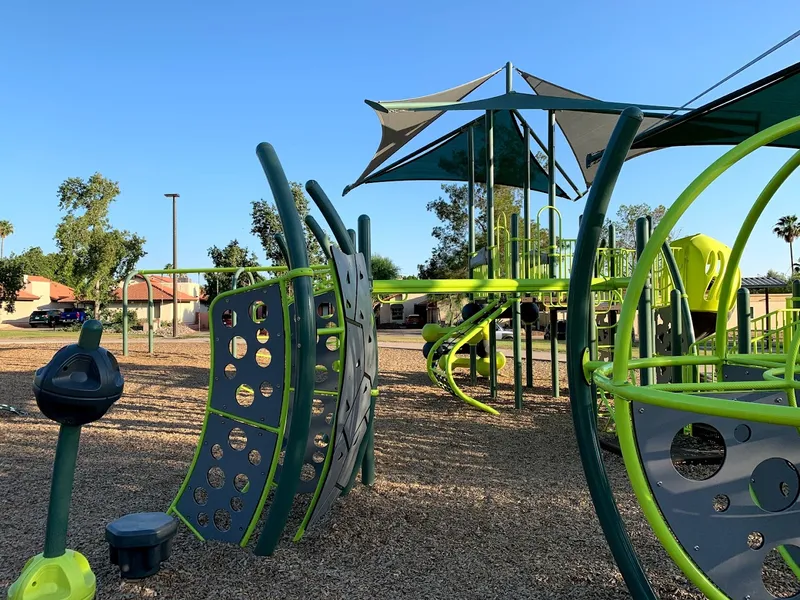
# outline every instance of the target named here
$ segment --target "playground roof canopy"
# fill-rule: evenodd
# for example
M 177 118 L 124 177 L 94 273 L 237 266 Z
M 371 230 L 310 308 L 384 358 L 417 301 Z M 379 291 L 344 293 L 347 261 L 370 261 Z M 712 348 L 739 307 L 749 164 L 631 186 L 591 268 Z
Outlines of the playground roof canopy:
M 780 288 L 788 286 L 789 282 L 778 278 L 772 277 L 759 276 L 757 277 L 742 277 L 741 283 L 741 287 L 749 289 L 774 288 Z
M 443 136 L 431 143 L 354 184 L 345 188 L 344 195 L 361 183 L 432 180 L 439 181 L 469 181 L 469 129 L 473 127 L 475 182 L 486 183 L 486 140 L 485 115 L 482 116 Z M 506 110 L 495 113 L 494 122 L 495 183 L 520 188 L 524 186 L 526 168 L 525 159 L 526 149 L 524 136 L 511 111 Z M 534 191 L 547 192 L 549 179 L 547 173 L 531 152 L 529 161 L 531 166 L 530 189 Z M 569 199 L 569 195 L 559 186 L 555 186 L 557 196 Z

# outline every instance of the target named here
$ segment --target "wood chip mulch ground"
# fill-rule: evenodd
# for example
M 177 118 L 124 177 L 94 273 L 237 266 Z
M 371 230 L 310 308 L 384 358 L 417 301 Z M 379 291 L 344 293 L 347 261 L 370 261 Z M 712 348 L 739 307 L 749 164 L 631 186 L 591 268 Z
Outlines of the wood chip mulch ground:
M 181 526 L 172 557 L 157 576 L 137 583 L 122 582 L 109 560 L 103 531 L 108 522 L 132 511 L 166 510 L 184 478 L 200 432 L 208 378 L 208 344 L 158 342 L 155 357 L 136 344 L 130 357 L 122 357 L 117 343 L 108 345 L 118 355 L 126 380 L 125 396 L 104 419 L 83 429 L 67 544 L 87 556 L 98 578 L 98 599 L 155 598 L 209 600 L 277 598 L 474 598 L 599 599 L 630 598 L 596 520 L 579 460 L 569 412 L 565 367 L 561 365 L 563 398 L 554 400 L 549 393 L 549 363 L 536 363 L 535 389 L 526 391 L 525 410 L 514 411 L 509 367 L 500 378 L 499 418 L 476 411 L 429 383 L 420 351 L 380 349 L 380 395 L 376 424 L 377 483 L 372 490 L 360 485 L 297 545 L 285 538 L 274 556 L 261 559 L 248 550 L 217 543 L 200 543 Z M 0 413 L 0 591 L 17 577 L 26 559 L 42 550 L 50 475 L 57 429 L 38 412 L 30 388 L 33 370 L 48 361 L 59 345 L 0 346 L 0 401 L 27 411 L 27 417 Z M 701 598 L 661 549 L 641 515 L 619 457 L 606 454 L 606 464 L 629 531 L 661 599 Z M 485 386 L 474 392 L 485 398 Z

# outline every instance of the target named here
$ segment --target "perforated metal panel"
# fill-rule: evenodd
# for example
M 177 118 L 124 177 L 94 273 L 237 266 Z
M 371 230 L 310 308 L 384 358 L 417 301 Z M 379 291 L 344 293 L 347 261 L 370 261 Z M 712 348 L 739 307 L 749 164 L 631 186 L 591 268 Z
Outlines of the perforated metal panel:
M 795 465 L 800 465 L 800 439 L 796 428 L 708 416 L 633 403 L 635 434 L 647 478 L 659 507 L 676 538 L 695 562 L 719 588 L 732 598 L 770 600 L 775 597 L 765 589 L 761 576 L 763 565 L 769 551 L 786 543 L 800 547 L 800 508 L 797 503 L 800 482 Z M 725 446 L 725 458 L 719 470 L 707 479 L 695 481 L 681 475 L 672 463 L 670 452 L 673 437 L 690 423 L 702 423 L 715 428 L 722 436 Z M 786 404 L 786 395 L 781 392 L 747 392 L 705 395 L 733 401 Z M 727 367 L 723 376 L 732 381 L 762 379 L 759 369 Z

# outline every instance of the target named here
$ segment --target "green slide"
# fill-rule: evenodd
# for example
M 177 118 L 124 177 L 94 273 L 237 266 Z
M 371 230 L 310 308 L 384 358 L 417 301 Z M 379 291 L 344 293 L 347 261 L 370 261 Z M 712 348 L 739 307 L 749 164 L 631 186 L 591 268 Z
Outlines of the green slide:
M 431 381 L 473 407 L 495 415 L 500 414 L 497 410 L 469 396 L 458 387 L 453 375 L 453 369 L 458 367 L 469 366 L 469 360 L 458 355 L 459 350 L 471 341 L 480 337 L 481 333 L 486 331 L 488 326 L 506 310 L 510 307 L 513 300 L 491 300 L 487 305 L 474 315 L 449 331 L 434 344 L 427 356 L 427 368 Z M 505 356 L 497 352 L 497 365 L 499 370 L 505 362 Z M 477 359 L 489 361 L 488 357 L 484 359 Z

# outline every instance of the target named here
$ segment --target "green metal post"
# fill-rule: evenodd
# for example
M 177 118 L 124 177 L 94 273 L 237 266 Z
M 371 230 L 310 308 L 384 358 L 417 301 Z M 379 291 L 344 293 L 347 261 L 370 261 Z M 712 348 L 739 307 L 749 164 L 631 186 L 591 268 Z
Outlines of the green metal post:
M 682 305 L 682 295 L 679 290 L 673 289 L 670 294 L 671 314 L 672 325 L 671 326 L 671 351 L 672 356 L 681 356 L 683 353 L 683 328 Z M 682 383 L 683 377 L 681 366 L 672 366 L 672 383 Z
M 751 316 L 750 293 L 747 288 L 740 288 L 737 293 L 737 317 L 738 339 L 738 354 L 749 354 L 751 351 Z
M 609 270 L 609 277 L 613 279 L 616 275 L 616 244 L 615 227 L 613 223 L 608 225 Z M 608 319 L 609 343 L 611 348 L 610 353 L 611 362 L 614 356 L 614 348 L 616 333 L 617 315 L 617 311 L 612 309 L 609 305 Z M 613 293 L 610 297 L 612 302 L 614 298 Z
M 352 229 L 348 229 L 348 234 L 351 240 L 354 247 L 357 247 L 357 236 L 356 231 Z
M 551 110 L 548 113 L 548 173 L 549 177 L 548 190 L 548 224 L 549 230 L 548 234 L 549 246 L 548 254 L 549 278 L 557 278 L 555 258 L 556 252 L 555 213 L 556 181 L 555 156 L 555 129 L 556 125 L 555 112 Z M 549 320 L 550 324 L 550 343 L 552 396 L 556 398 L 560 397 L 560 380 L 558 360 L 558 308 L 551 308 Z
M 530 197 L 531 161 L 530 142 L 530 127 L 524 120 L 525 156 L 525 180 L 523 186 L 523 215 L 524 223 L 523 260 L 524 278 L 529 279 L 531 275 L 531 230 Z M 533 329 L 532 324 L 525 323 L 525 354 L 526 376 L 526 387 L 533 388 L 533 346 L 532 341 Z M 530 293 L 525 295 L 530 298 Z
M 520 314 L 520 298 L 519 294 L 515 294 L 512 309 L 513 351 L 514 369 L 514 386 L 515 408 L 520 410 L 523 406 L 522 373 L 522 360 Z M 512 279 L 518 279 L 520 270 L 519 249 L 519 214 L 514 212 L 511 216 L 511 275 Z
M 494 270 L 495 266 L 494 251 L 495 240 L 494 219 L 494 113 L 486 110 L 486 188 L 487 210 L 487 225 L 488 275 L 491 280 L 495 278 Z M 495 322 L 491 322 L 489 328 L 489 392 L 490 398 L 496 398 L 497 394 L 496 336 Z
M 332 259 L 331 250 L 331 242 L 327 235 L 320 225 L 312 215 L 306 215 L 304 220 L 310 230 L 317 240 L 323 253 L 328 260 Z
M 290 259 L 289 255 L 288 250 L 284 236 L 280 233 L 276 233 L 273 237 L 284 260 L 289 268 L 291 269 Z
M 594 296 L 589 304 L 589 335 L 588 340 L 589 360 L 596 361 L 598 356 L 597 341 L 597 324 L 595 302 Z M 595 412 L 597 412 L 597 404 L 598 394 L 596 385 L 592 380 L 591 387 L 591 394 L 595 404 Z
M 123 355 L 128 356 L 128 345 L 129 337 L 128 330 L 129 326 L 128 315 L 129 306 L 128 295 L 128 288 L 132 279 L 139 273 L 135 272 L 128 275 L 124 280 L 122 293 L 123 297 Z M 147 311 L 148 333 L 148 352 L 153 355 L 154 349 L 153 320 L 154 307 L 152 284 L 148 276 L 142 276 L 146 284 L 148 292 L 148 306 Z
M 351 255 L 356 253 L 356 248 L 350 235 L 340 218 L 328 196 L 317 182 L 313 180 L 309 180 L 305 186 L 307 191 L 319 209 L 329 226 L 333 235 L 342 251 L 347 254 Z
M 374 485 L 376 477 L 375 472 L 374 438 L 374 428 L 375 410 L 377 397 L 373 395 L 371 399 L 368 428 L 363 444 L 364 453 L 362 462 L 357 460 L 356 464 L 361 464 L 361 474 L 362 484 L 369 486 Z M 368 278 L 371 287 L 373 276 L 371 265 L 371 235 L 370 220 L 367 215 L 361 215 L 358 220 L 358 236 L 359 250 L 364 256 Z M 373 339 L 377 340 L 376 326 L 373 314 L 370 320 L 373 331 Z M 373 346 L 373 355 L 374 365 L 378 364 L 377 342 Z M 372 383 L 373 390 L 378 388 L 377 377 Z
M 509 93 L 513 91 L 513 66 L 510 61 L 505 64 L 506 76 L 506 93 Z
M 652 290 L 652 281 L 649 275 L 639 301 L 638 310 L 639 345 L 639 358 L 649 358 L 653 356 L 654 352 L 653 325 Z M 649 230 L 647 217 L 639 217 L 636 221 L 636 255 L 638 259 L 649 240 Z M 640 385 L 648 385 L 655 382 L 655 374 L 653 368 L 640 369 Z
M 628 536 L 614 499 L 614 495 L 609 482 L 598 439 L 595 406 L 590 387 L 583 374 L 583 355 L 588 343 L 588 321 L 590 314 L 592 273 L 603 224 L 617 178 L 643 117 L 641 110 L 631 107 L 623 112 L 611 136 L 586 203 L 583 222 L 576 243 L 568 297 L 567 320 L 574 325 L 568 329 L 567 361 L 571 408 L 578 446 L 586 479 L 597 515 L 613 556 L 633 598 L 637 600 L 658 600 L 650 584 Z
M 469 253 L 470 261 L 476 250 L 475 235 L 475 216 L 474 212 L 475 204 L 475 167 L 474 144 L 474 129 L 471 125 L 468 130 L 468 222 L 468 237 Z M 476 370 L 477 356 L 476 347 L 470 344 L 470 382 L 474 387 L 477 383 L 477 374 Z M 472 267 L 468 266 L 470 280 L 474 277 L 474 271 Z M 470 301 L 474 301 L 474 294 L 470 294 L 468 297 Z
M 287 441 L 280 483 L 276 490 L 255 550 L 256 555 L 269 555 L 274 551 L 292 508 L 294 498 L 299 485 L 310 424 L 313 394 L 315 385 L 316 339 L 313 281 L 312 276 L 303 276 L 292 279 L 295 311 L 297 319 L 294 343 L 297 349 L 296 378 L 292 420 L 286 437 Z M 297 269 L 309 267 L 304 232 L 285 173 L 272 146 L 266 143 L 260 143 L 256 151 L 272 191 L 282 224 L 292 265 Z
M 70 505 L 81 430 L 81 426 L 74 426 L 62 425 L 59 430 L 58 440 L 56 449 L 48 510 L 44 550 L 44 558 L 55 558 L 64 554 L 66 547 L 66 540 Z

